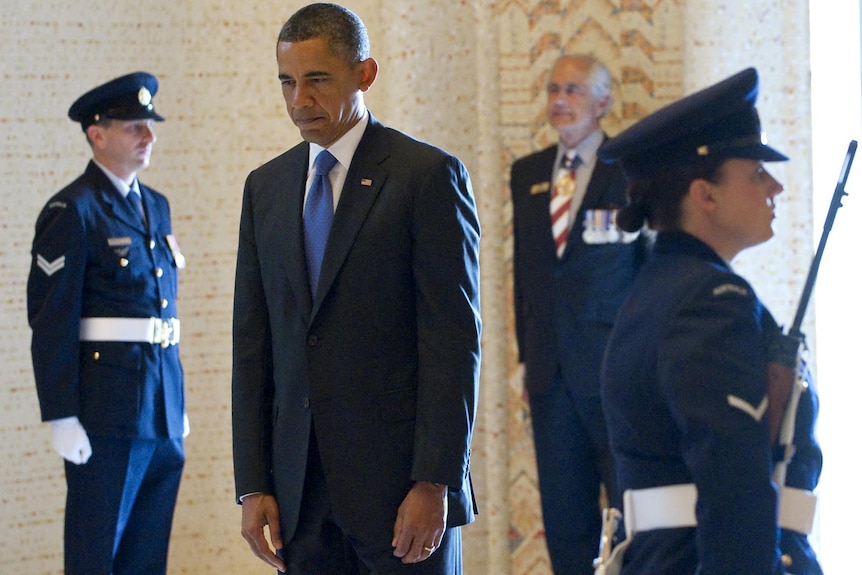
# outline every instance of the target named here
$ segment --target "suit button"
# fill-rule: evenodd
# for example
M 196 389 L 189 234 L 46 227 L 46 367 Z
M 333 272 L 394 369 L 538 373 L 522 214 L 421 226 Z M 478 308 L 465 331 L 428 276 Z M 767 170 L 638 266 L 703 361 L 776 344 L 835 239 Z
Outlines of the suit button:
M 308 409 L 310 405 L 309 399 L 307 397 L 303 399 L 303 407 L 306 409 Z
M 309 335 L 307 339 L 307 343 L 309 346 L 313 346 L 317 345 L 318 341 L 319 341 L 318 336 L 314 335 Z
M 149 243 L 149 249 L 152 250 L 155 248 L 156 244 L 155 240 L 151 239 Z
M 156 268 L 155 274 L 157 278 L 161 278 L 163 276 L 163 272 L 164 273 L 162 268 L 158 267 L 159 268 Z
M 161 302 L 161 306 L 163 309 L 168 307 L 168 303 L 169 303 L 167 299 L 162 299 Z

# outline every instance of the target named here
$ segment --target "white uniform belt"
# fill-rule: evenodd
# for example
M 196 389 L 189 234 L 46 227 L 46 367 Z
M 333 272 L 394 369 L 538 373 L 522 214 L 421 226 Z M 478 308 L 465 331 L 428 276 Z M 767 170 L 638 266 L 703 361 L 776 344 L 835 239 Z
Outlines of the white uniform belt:
M 624 518 L 627 534 L 665 528 L 695 527 L 697 523 L 695 512 L 697 493 L 694 483 L 635 490 L 627 490 L 624 494 Z M 812 530 L 817 498 L 812 492 L 784 486 L 780 490 L 778 523 L 779 527 L 810 535 Z
M 79 336 L 80 341 L 146 342 L 164 347 L 178 344 L 180 339 L 180 321 L 175 318 L 164 319 L 156 318 L 128 318 L 106 317 L 81 318 Z

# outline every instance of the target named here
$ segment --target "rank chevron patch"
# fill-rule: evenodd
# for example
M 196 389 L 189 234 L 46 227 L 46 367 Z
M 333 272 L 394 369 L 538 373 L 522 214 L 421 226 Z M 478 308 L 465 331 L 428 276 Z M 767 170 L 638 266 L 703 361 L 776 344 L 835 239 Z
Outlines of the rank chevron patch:
M 766 411 L 768 404 L 768 397 L 764 396 L 760 404 L 756 409 L 753 405 L 742 399 L 734 395 L 729 394 L 727 397 L 728 404 L 739 409 L 749 415 L 759 423 Z
M 65 255 L 61 256 L 50 262 L 41 255 L 37 253 L 37 266 L 44 271 L 47 276 L 50 276 L 64 267 L 65 263 Z

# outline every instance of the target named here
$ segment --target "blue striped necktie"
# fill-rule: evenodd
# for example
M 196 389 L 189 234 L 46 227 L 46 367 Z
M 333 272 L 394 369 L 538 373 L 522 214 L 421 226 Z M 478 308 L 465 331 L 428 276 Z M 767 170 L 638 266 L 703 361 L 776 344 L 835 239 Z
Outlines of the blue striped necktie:
M 333 217 L 333 194 L 331 185 L 328 175 L 337 162 L 336 158 L 325 149 L 320 152 L 315 160 L 315 175 L 307 196 L 303 217 L 306 260 L 312 297 L 316 298 L 317 289 L 322 262 Z

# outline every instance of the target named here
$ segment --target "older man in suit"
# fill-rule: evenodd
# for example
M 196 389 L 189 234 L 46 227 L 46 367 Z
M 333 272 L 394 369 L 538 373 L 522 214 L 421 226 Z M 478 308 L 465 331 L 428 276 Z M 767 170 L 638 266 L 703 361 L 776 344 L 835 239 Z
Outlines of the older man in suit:
M 358 16 L 335 4 L 311 4 L 297 11 L 282 28 L 277 44 L 278 74 L 288 112 L 305 141 L 252 172 L 247 179 L 241 216 L 234 311 L 233 423 L 236 490 L 243 509 L 242 532 L 256 555 L 274 567 L 292 574 L 333 573 L 418 573 L 439 575 L 461 573 L 460 526 L 473 520 L 475 509 L 469 474 L 469 449 L 477 400 L 480 331 L 478 271 L 479 228 L 469 177 L 459 159 L 380 124 L 367 110 L 362 96 L 376 78 L 377 64 L 369 55 L 367 32 Z M 268 528 L 274 551 L 263 535 Z
M 513 206 L 514 234 L 515 319 L 519 357 L 524 366 L 524 381 L 530 404 L 546 539 L 554 571 L 559 575 L 592 574 L 592 559 L 596 556 L 600 531 L 600 486 L 603 482 L 612 501 L 616 501 L 615 479 L 599 396 L 599 372 L 604 349 L 618 310 L 641 263 L 643 243 L 637 234 L 621 234 L 615 224 L 616 210 L 626 205 L 624 174 L 617 167 L 597 161 L 595 152 L 605 138 L 599 121 L 610 109 L 612 101 L 611 78 L 603 63 L 588 55 L 563 55 L 552 65 L 547 86 L 547 112 L 549 124 L 559 133 L 559 143 L 515 161 L 510 180 Z

